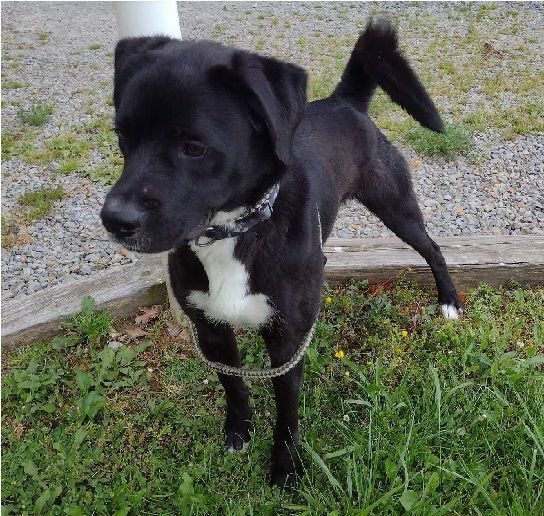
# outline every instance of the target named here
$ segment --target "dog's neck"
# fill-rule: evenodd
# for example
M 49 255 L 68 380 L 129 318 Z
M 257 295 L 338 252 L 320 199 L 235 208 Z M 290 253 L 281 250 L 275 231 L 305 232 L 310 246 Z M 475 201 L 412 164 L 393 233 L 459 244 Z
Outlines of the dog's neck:
M 257 224 L 270 218 L 272 214 L 274 205 L 279 191 L 279 183 L 275 183 L 272 187 L 268 189 L 258 202 L 252 205 L 239 207 L 229 211 L 218 211 L 210 221 L 210 225 L 202 235 L 195 240 L 196 246 L 209 245 L 215 241 L 234 237 L 246 232 Z

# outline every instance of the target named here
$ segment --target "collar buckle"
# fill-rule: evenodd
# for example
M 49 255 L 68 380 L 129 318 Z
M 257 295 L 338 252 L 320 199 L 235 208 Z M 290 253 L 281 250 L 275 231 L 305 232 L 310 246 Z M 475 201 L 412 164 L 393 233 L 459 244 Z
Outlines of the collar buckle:
M 199 236 L 194 240 L 194 244 L 199 247 L 205 247 L 210 245 L 219 240 L 238 236 L 246 232 L 258 223 L 268 220 L 272 216 L 273 208 L 279 189 L 279 183 L 277 183 L 269 189 L 260 203 L 252 207 L 247 207 L 244 215 L 234 221 L 233 227 L 218 225 L 209 227 Z M 202 238 L 208 238 L 205 242 L 201 241 Z
M 199 247 L 204 247 L 208 246 L 212 244 L 217 240 L 213 238 L 206 236 L 206 233 L 211 230 L 213 230 L 213 228 L 208 228 L 204 233 L 200 235 L 194 240 L 194 244 Z M 203 238 L 208 238 L 208 242 L 203 242 L 199 241 Z
M 258 214 L 261 221 L 264 221 L 271 217 L 272 213 L 272 207 L 269 200 L 266 200 L 260 207 L 258 211 Z

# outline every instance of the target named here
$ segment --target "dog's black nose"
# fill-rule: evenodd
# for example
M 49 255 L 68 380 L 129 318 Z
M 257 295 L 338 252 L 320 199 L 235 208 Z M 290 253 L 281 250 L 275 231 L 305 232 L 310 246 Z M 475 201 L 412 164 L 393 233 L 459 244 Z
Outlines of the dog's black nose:
M 141 210 L 136 203 L 128 201 L 123 201 L 116 197 L 107 197 L 100 214 L 104 226 L 109 232 L 114 234 L 120 238 L 124 238 L 132 236 L 138 228 L 144 211 Z

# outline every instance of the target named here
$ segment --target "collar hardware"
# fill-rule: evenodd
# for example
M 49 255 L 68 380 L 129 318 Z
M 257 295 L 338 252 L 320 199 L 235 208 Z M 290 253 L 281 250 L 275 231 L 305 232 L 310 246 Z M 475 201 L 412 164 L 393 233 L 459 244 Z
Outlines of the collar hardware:
M 274 203 L 275 203 L 279 190 L 279 182 L 272 186 L 258 202 L 255 206 L 246 208 L 243 215 L 233 221 L 229 226 L 225 225 L 217 225 L 208 227 L 201 235 L 196 238 L 194 242 L 196 246 L 203 247 L 211 245 L 216 241 L 241 235 L 260 222 L 268 220 L 272 216 Z M 202 241 L 201 238 L 208 239 L 207 241 Z

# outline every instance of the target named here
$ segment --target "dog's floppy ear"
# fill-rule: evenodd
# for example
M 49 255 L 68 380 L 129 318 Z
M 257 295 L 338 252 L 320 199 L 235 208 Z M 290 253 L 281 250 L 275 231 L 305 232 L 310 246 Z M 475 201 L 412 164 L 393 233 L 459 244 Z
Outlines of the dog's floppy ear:
M 165 36 L 152 36 L 150 37 L 140 37 L 126 38 L 119 40 L 115 48 L 114 65 L 114 102 L 117 109 L 118 106 L 120 94 L 123 87 L 134 72 L 146 62 L 151 57 L 148 53 L 161 47 L 173 39 Z
M 294 133 L 302 117 L 306 103 L 306 94 L 307 74 L 303 69 L 293 64 L 283 62 L 270 58 L 239 51 L 234 54 L 229 66 L 220 65 L 215 67 L 210 72 L 214 78 L 219 79 L 224 86 L 232 88 L 243 96 L 253 114 L 266 126 L 277 158 L 286 165 L 289 161 Z

